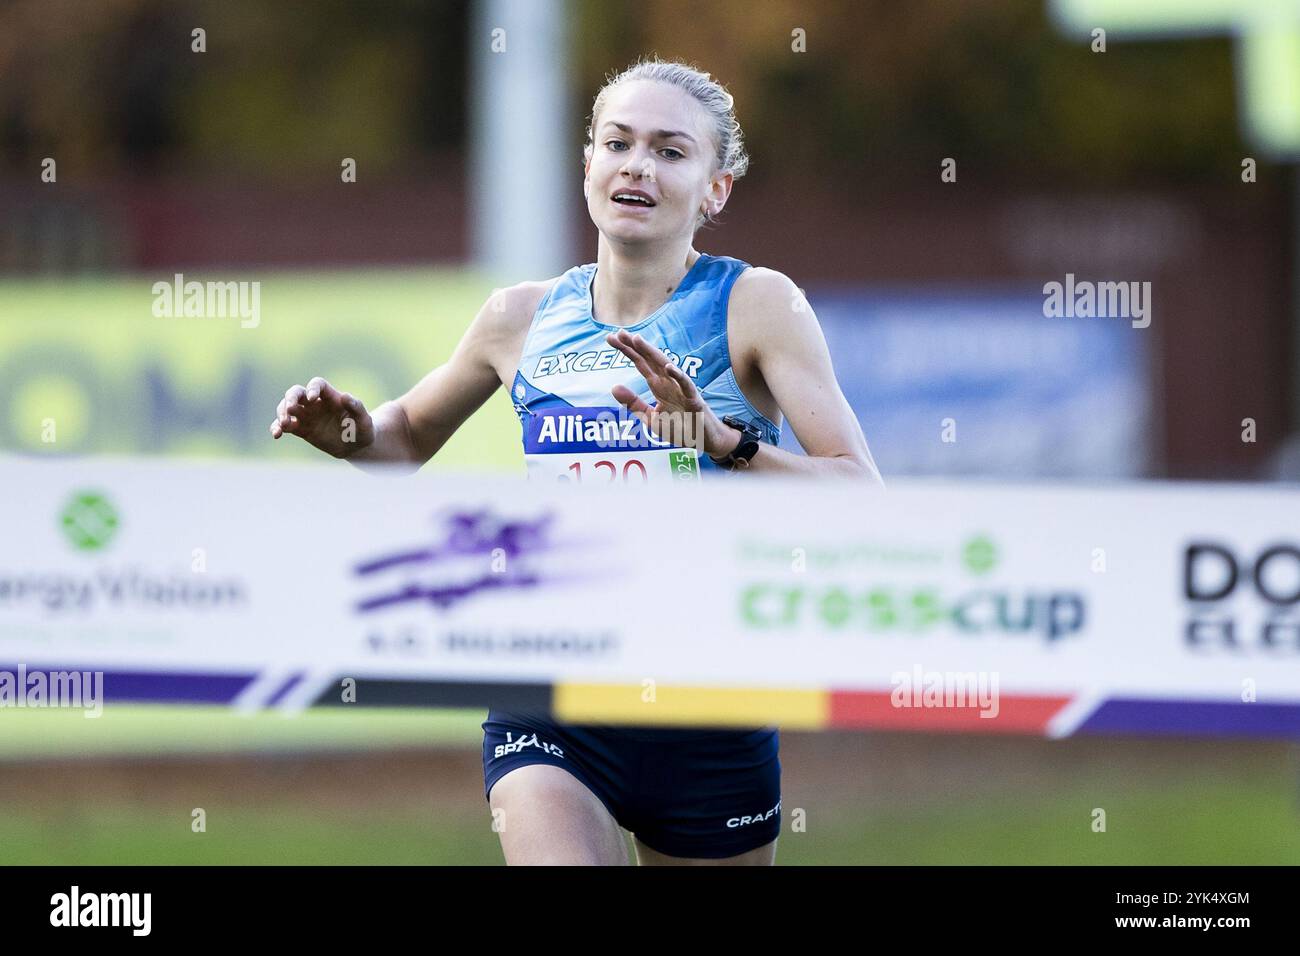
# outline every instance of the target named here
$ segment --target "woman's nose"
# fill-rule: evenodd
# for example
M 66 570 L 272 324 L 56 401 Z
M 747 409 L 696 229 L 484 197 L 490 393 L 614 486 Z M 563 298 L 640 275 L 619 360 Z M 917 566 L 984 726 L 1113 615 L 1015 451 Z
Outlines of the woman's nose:
M 626 173 L 634 177 L 650 181 L 655 181 L 655 164 L 653 159 L 650 155 L 634 151 L 622 168 L 621 172 Z

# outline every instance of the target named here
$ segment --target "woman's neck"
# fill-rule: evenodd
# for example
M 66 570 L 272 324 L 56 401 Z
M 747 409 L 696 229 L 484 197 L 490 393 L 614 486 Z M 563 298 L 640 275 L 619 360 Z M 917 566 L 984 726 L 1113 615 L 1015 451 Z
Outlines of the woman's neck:
M 598 248 L 597 269 L 592 288 L 594 317 L 603 324 L 625 326 L 633 325 L 650 315 L 668 300 L 700 255 L 688 243 L 684 252 L 678 245 L 659 254 L 630 255 L 605 242 L 603 235 Z

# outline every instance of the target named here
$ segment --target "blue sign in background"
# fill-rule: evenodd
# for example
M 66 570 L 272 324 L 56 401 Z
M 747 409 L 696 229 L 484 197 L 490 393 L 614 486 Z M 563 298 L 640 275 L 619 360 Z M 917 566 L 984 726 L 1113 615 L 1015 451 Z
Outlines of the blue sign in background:
M 1148 359 L 1151 328 L 1136 329 L 1124 318 L 1051 318 L 1044 316 L 1042 292 L 968 289 L 952 291 L 811 289 L 808 296 L 822 326 L 841 387 L 860 422 L 882 475 L 954 475 L 1011 478 L 1081 477 L 1137 477 L 1146 473 L 1153 449 Z M 781 447 L 800 448 L 787 422 L 783 429 Z M 952 419 L 955 441 L 944 441 L 945 419 Z

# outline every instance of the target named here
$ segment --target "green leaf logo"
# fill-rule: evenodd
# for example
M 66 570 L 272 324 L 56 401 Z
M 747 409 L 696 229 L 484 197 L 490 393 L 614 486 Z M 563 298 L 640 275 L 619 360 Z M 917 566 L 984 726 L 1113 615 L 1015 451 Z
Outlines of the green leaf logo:
M 962 554 L 962 559 L 968 570 L 974 574 L 984 574 L 993 569 L 997 561 L 997 551 L 995 545 L 988 537 L 978 536 L 969 540 L 964 547 Z
M 74 495 L 61 512 L 61 523 L 63 531 L 75 548 L 86 551 L 98 550 L 106 546 L 114 535 L 119 523 L 116 511 L 106 497 L 96 492 L 81 492 Z

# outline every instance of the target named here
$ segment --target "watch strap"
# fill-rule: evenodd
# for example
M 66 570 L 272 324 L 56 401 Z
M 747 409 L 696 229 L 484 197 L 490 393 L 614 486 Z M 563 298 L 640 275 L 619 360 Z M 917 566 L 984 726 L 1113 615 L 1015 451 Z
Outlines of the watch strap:
M 724 416 L 723 423 L 742 432 L 740 443 L 728 455 L 721 458 L 709 457 L 714 464 L 725 470 L 735 470 L 738 466 L 747 467 L 749 462 L 757 451 L 762 437 L 761 431 L 753 424 L 731 416 Z

